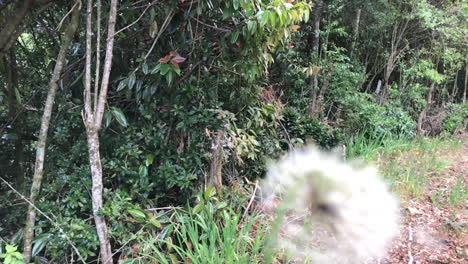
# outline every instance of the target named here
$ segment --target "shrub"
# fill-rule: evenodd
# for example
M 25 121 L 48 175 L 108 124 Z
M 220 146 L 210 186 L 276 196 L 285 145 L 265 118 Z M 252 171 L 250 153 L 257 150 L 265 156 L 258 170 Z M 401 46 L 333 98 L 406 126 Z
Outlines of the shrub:
M 457 132 L 458 131 L 462 131 L 467 129 L 468 127 L 468 104 L 450 104 L 449 109 L 445 119 L 444 120 L 442 125 L 444 133 L 453 134 Z

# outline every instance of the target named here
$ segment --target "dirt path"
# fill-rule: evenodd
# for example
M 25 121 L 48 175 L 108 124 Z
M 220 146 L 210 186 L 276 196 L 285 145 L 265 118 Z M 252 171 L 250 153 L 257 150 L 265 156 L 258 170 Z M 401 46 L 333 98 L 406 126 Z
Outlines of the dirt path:
M 453 161 L 450 167 L 445 170 L 442 177 L 430 180 L 429 185 L 421 199 L 408 201 L 402 204 L 402 227 L 398 238 L 396 238 L 386 259 L 379 263 L 406 263 L 410 264 L 423 263 L 468 263 L 468 203 L 464 197 L 457 205 L 450 204 L 450 199 L 455 199 L 456 191 L 467 192 L 468 174 L 468 143 L 465 138 L 465 142 L 460 151 L 456 153 L 447 153 L 447 158 Z

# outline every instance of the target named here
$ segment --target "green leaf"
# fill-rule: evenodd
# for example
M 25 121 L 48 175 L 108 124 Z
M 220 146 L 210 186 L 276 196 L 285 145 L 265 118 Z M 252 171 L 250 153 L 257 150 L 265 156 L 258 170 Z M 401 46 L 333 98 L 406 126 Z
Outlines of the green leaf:
M 231 33 L 231 37 L 230 40 L 231 44 L 232 44 L 236 42 L 237 42 L 239 35 L 239 31 L 235 31 Z
M 117 88 L 117 91 L 121 91 L 122 90 L 127 86 L 128 82 L 128 78 L 126 78 L 121 81 L 120 82 Z
M 152 69 L 151 74 L 154 74 L 159 72 L 162 64 L 159 64 L 157 65 Z
M 222 202 L 217 205 L 217 209 L 221 209 L 226 207 L 227 205 L 227 203 L 223 201 L 224 202 Z
M 151 154 L 148 154 L 146 160 L 146 165 L 147 167 L 153 164 L 154 158 L 155 157 Z
M 174 71 L 169 71 L 166 75 L 166 80 L 169 86 L 172 84 L 174 77 Z
M 138 80 L 136 83 L 136 90 L 135 88 L 136 92 L 139 92 L 141 89 L 143 82 L 142 80 Z
M 267 23 L 270 15 L 270 12 L 269 11 L 265 11 L 261 14 L 260 24 L 263 28 Z
M 167 74 L 170 71 L 171 67 L 169 64 L 162 64 L 160 67 L 160 72 L 162 76 L 163 74 L 163 76 Z
M 193 209 L 193 213 L 196 214 L 200 213 L 203 208 L 204 208 L 204 205 L 201 201 L 200 203 L 196 205 Z
M 146 166 L 142 165 L 140 165 L 139 170 L 139 176 L 142 177 L 146 177 L 148 175 L 148 171 Z
M 179 68 L 174 68 L 176 67 L 173 68 L 175 73 L 180 76 L 181 72 L 181 69 Z
M 104 128 L 110 127 L 109 126 L 112 121 L 112 117 L 113 117 L 111 113 L 109 112 L 105 112 L 104 115 Z
M 128 79 L 128 88 L 131 89 L 132 89 L 136 81 L 136 77 L 134 72 L 132 72 Z
M 161 223 L 153 217 L 152 216 L 148 216 L 148 221 L 153 225 L 156 227 L 160 228 L 161 227 Z
M 204 194 L 204 198 L 206 202 L 207 201 L 216 194 L 216 190 L 215 187 L 211 186 L 207 188 Z
M 256 27 L 256 22 L 252 20 L 249 20 L 247 23 L 247 28 L 249 33 L 252 35 L 255 33 Z
M 144 212 L 140 210 L 134 209 L 130 209 L 126 211 L 131 214 L 133 217 L 138 218 L 146 218 L 146 216 Z
M 17 251 L 17 246 L 15 246 L 7 244 L 5 248 L 6 248 L 7 253 L 12 253 Z
M 272 26 L 273 27 L 275 27 L 276 23 L 276 14 L 273 12 L 269 12 L 269 19 Z
M 143 63 L 142 68 L 142 70 L 145 75 L 148 74 L 149 71 L 147 63 Z
M 19 88 L 15 88 L 15 95 L 17 102 L 17 103 L 21 105 L 22 103 L 21 95 L 18 89 Z
M 33 258 L 35 256 L 42 251 L 45 247 L 48 241 L 47 237 L 45 237 L 45 238 L 37 240 L 36 239 L 33 247 L 32 250 L 32 254 Z
M 128 124 L 125 116 L 122 111 L 118 108 L 114 107 L 111 108 L 112 113 L 116 119 L 119 123 L 121 125 L 124 127 L 127 127 Z
M 303 15 L 304 19 L 304 21 L 306 24 L 309 20 L 310 15 L 310 11 L 309 8 L 305 8 L 304 13 L 304 17 Z
M 234 9 L 237 10 L 239 9 L 240 0 L 233 0 L 233 3 L 232 1 Z

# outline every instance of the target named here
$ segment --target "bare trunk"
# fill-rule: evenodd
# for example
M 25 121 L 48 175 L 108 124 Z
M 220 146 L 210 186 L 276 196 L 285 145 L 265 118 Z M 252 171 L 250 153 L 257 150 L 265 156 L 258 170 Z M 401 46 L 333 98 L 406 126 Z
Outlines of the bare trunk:
M 221 194 L 222 186 L 222 173 L 223 159 L 224 159 L 222 142 L 224 135 L 224 133 L 221 129 L 217 131 L 216 136 L 213 143 L 212 150 L 212 159 L 211 164 L 210 173 L 207 185 L 216 187 L 217 192 Z
M 432 95 L 435 87 L 435 83 L 431 83 L 426 99 L 426 105 L 422 111 L 421 112 L 418 119 L 418 133 L 420 136 L 424 136 L 425 132 L 423 128 L 424 119 L 426 118 L 427 111 L 432 103 Z
M 99 145 L 99 131 L 102 125 L 102 120 L 107 97 L 107 93 L 112 63 L 114 38 L 115 30 L 117 7 L 118 0 L 111 0 L 108 23 L 108 34 L 106 44 L 106 52 L 100 88 L 98 83 L 99 73 L 99 52 L 97 53 L 96 62 L 96 74 L 94 100 L 92 99 L 91 88 L 91 74 L 92 34 L 92 20 L 93 0 L 88 0 L 87 15 L 86 38 L 86 54 L 85 77 L 84 106 L 83 120 L 85 124 L 88 141 L 89 156 L 92 180 L 92 195 L 93 213 L 97 232 L 100 244 L 100 255 L 103 264 L 113 264 L 111 245 L 109 240 L 106 222 L 104 217 L 99 215 L 99 211 L 103 208 L 103 173 L 100 158 Z M 98 21 L 96 27 L 98 32 L 100 32 L 100 1 L 98 1 Z
M 75 4 L 70 23 L 65 32 L 53 73 L 49 84 L 49 88 L 47 97 L 41 122 L 41 126 L 37 145 L 35 166 L 30 195 L 30 202 L 34 203 L 39 193 L 44 173 L 44 161 L 45 157 L 47 136 L 55 97 L 58 85 L 57 82 L 59 80 L 65 61 L 67 51 L 78 26 L 79 10 L 79 5 Z M 28 209 L 25 229 L 24 242 L 24 250 L 25 262 L 29 263 L 31 258 L 32 242 L 34 235 L 34 230 L 36 212 L 32 206 L 29 206 Z
M 313 85 L 311 92 L 310 91 L 311 104 L 309 108 L 309 115 L 314 116 L 316 111 L 317 92 L 318 88 L 318 78 L 317 74 L 314 74 Z
M 313 53 L 317 55 L 317 58 L 319 53 L 320 31 L 320 23 L 322 15 L 323 3 L 324 5 L 323 0 L 316 0 L 314 1 L 313 10 L 313 17 L 314 15 L 313 22 L 313 32 L 312 45 L 312 49 Z
M 388 59 L 386 68 L 384 74 L 384 83 L 382 91 L 380 93 L 379 100 L 379 104 L 382 105 L 386 103 L 387 98 L 389 91 L 389 79 L 394 68 L 394 59 L 395 53 L 394 55 L 393 50 L 389 58 Z
M 352 41 L 350 57 L 353 57 L 354 52 L 359 32 L 359 28 L 361 15 L 362 8 L 360 6 L 358 9 L 357 7 L 355 21 L 353 31 L 353 41 Z

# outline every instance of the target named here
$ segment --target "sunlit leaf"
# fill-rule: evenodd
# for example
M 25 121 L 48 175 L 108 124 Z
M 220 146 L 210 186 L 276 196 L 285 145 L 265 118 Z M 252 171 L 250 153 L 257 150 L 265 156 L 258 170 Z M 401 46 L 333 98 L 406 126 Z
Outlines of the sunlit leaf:
M 147 165 L 145 166 L 149 166 L 153 164 L 154 159 L 154 155 L 150 154 L 148 154 L 146 160 L 145 164 Z
M 137 218 L 146 218 L 146 216 L 144 212 L 140 210 L 134 209 L 130 209 L 126 211 L 134 217 Z

